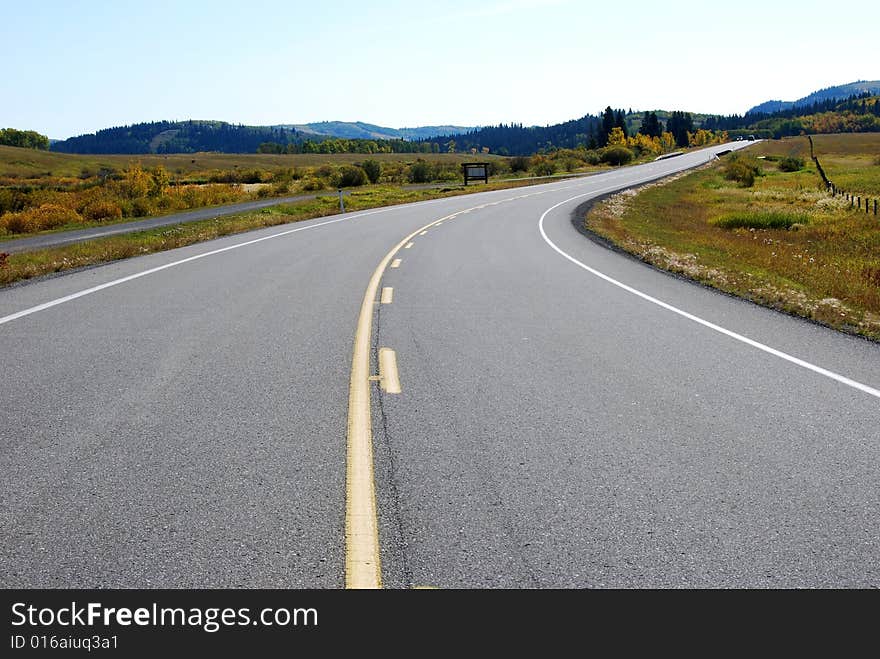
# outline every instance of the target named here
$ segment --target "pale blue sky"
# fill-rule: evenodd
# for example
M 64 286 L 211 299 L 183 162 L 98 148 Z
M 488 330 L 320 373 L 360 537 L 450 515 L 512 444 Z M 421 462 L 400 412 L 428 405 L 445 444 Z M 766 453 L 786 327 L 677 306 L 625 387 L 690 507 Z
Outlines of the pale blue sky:
M 160 119 L 216 119 L 248 124 L 303 123 L 324 120 L 364 121 L 392 127 L 441 124 L 554 123 L 598 112 L 607 105 L 637 109 L 679 109 L 717 113 L 741 112 L 771 97 L 792 100 L 819 88 L 860 79 L 880 79 L 880 12 L 875 1 L 723 2 L 586 2 L 573 0 L 377 1 L 328 0 L 313 2 L 264 0 L 203 2 L 71 0 L 0 1 L 0 58 L 4 69 L 0 108 L 0 126 L 35 130 L 58 139 L 111 126 Z

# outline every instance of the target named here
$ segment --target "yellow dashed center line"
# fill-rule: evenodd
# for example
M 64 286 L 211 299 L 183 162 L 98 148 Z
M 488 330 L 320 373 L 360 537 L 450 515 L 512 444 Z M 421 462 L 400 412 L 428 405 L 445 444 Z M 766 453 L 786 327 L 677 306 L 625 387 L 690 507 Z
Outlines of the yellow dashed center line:
M 379 285 L 387 267 L 398 268 L 402 260 L 392 258 L 402 249 L 411 246 L 413 238 L 426 235 L 430 226 L 437 226 L 456 215 L 449 215 L 426 225 L 408 235 L 385 255 L 372 274 L 364 295 L 355 333 L 349 389 L 347 436 L 345 547 L 345 588 L 381 588 L 382 584 L 374 474 L 371 410 L 371 382 L 378 380 L 382 389 L 388 393 L 399 393 L 401 389 L 395 352 L 389 348 L 381 348 L 379 354 L 379 377 L 370 374 L 372 321 Z M 382 290 L 382 301 L 391 300 L 393 293 L 389 286 Z M 513 201 L 519 197 L 494 202 Z M 485 204 L 468 210 L 485 207 Z
M 379 351 L 379 378 L 380 386 L 386 393 L 395 394 L 401 393 L 401 388 L 398 371 L 395 351 L 389 348 L 382 347 Z

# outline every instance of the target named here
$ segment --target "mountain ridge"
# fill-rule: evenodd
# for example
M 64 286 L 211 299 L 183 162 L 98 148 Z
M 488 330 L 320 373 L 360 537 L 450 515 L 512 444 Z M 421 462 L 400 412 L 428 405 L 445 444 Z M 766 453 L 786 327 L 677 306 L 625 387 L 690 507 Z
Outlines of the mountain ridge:
M 309 123 L 284 125 L 285 128 L 292 128 L 307 136 L 312 135 L 350 139 L 399 139 L 412 140 L 427 139 L 438 135 L 457 134 L 463 134 L 476 128 L 452 125 L 424 126 L 414 127 L 392 128 L 359 121 L 350 122 L 340 121 L 322 121 Z
M 862 80 L 824 88 L 813 92 L 795 101 L 769 100 L 750 108 L 745 114 L 764 113 L 768 114 L 799 107 L 812 105 L 817 102 L 828 100 L 842 100 L 854 95 L 868 92 L 874 95 L 880 94 L 880 81 L 867 81 Z

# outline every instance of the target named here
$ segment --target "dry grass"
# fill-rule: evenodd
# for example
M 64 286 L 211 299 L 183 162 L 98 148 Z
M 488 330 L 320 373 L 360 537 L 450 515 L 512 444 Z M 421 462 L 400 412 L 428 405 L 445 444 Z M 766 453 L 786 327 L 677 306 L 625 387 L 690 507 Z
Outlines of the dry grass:
M 131 162 L 140 162 L 143 167 L 150 168 L 162 165 L 171 172 L 186 175 L 207 175 L 214 170 L 255 169 L 270 171 L 299 167 L 333 166 L 361 162 L 366 159 L 372 159 L 384 163 L 410 163 L 421 157 L 430 162 L 448 163 L 456 166 L 463 162 L 475 160 L 471 154 L 309 154 L 231 154 L 209 153 L 157 155 L 86 155 L 49 152 L 0 146 L 0 177 L 13 177 L 25 179 L 45 177 L 78 177 L 84 169 L 97 172 L 102 169 L 120 171 L 127 168 Z M 478 160 L 485 161 L 501 158 L 495 155 L 480 154 Z
M 831 198 L 821 189 L 819 178 L 809 161 L 806 170 L 790 173 L 778 172 L 773 160 L 764 160 L 764 176 L 758 177 L 753 188 L 742 188 L 724 179 L 719 164 L 637 194 L 627 193 L 596 206 L 587 217 L 587 227 L 647 261 L 734 294 L 841 329 L 880 340 L 880 220 L 853 211 L 839 198 Z M 751 150 L 755 155 L 776 156 L 791 155 L 802 156 L 804 138 L 763 143 Z M 725 218 L 757 218 L 756 227 L 723 228 Z M 865 136 L 858 135 L 854 145 L 847 145 L 845 136 L 834 136 L 837 150 L 864 148 Z M 759 227 L 768 218 L 784 219 L 791 229 Z M 732 225 L 749 223 L 730 221 Z
M 880 197 L 880 134 L 874 133 L 848 135 L 819 135 L 813 137 L 815 151 L 828 177 L 839 189 L 861 196 Z

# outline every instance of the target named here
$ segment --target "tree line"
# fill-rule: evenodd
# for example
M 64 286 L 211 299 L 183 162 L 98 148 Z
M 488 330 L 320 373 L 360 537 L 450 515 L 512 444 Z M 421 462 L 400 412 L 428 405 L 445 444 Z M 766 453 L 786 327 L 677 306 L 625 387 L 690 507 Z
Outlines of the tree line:
M 880 104 L 877 97 L 866 93 L 851 96 L 843 101 L 836 99 L 828 99 L 771 113 L 757 112 L 750 112 L 743 115 L 709 116 L 703 123 L 703 127 L 711 130 L 744 131 L 754 130 L 765 136 L 777 138 L 805 133 L 830 132 L 871 132 L 880 130 L 880 113 Z
M 185 153 L 212 151 L 231 153 L 255 153 L 262 142 L 272 141 L 285 144 L 299 140 L 299 135 L 295 129 L 282 127 L 256 127 L 230 124 L 226 122 L 189 120 L 181 122 L 159 121 L 109 128 L 57 142 L 52 145 L 52 151 L 87 154 L 114 153 L 118 154 Z
M 686 147 L 689 143 L 689 134 L 695 133 L 695 123 L 691 113 L 679 111 L 672 112 L 665 126 L 654 111 L 644 112 L 639 127 L 632 133 L 628 127 L 628 119 L 633 113 L 607 106 L 599 115 L 586 115 L 578 119 L 554 125 L 525 127 L 521 124 L 504 124 L 474 129 L 462 135 L 450 135 L 433 138 L 443 143 L 454 141 L 459 150 L 489 151 L 501 155 L 526 155 L 534 153 L 545 153 L 560 149 L 594 149 L 608 146 L 614 129 L 620 129 L 624 139 L 633 138 L 638 134 L 651 138 L 660 138 L 664 132 L 671 132 L 677 146 Z
M 37 132 L 28 130 L 19 130 L 12 128 L 0 129 L 0 145 L 43 150 L 48 150 L 50 145 L 50 141 L 48 137 Z

